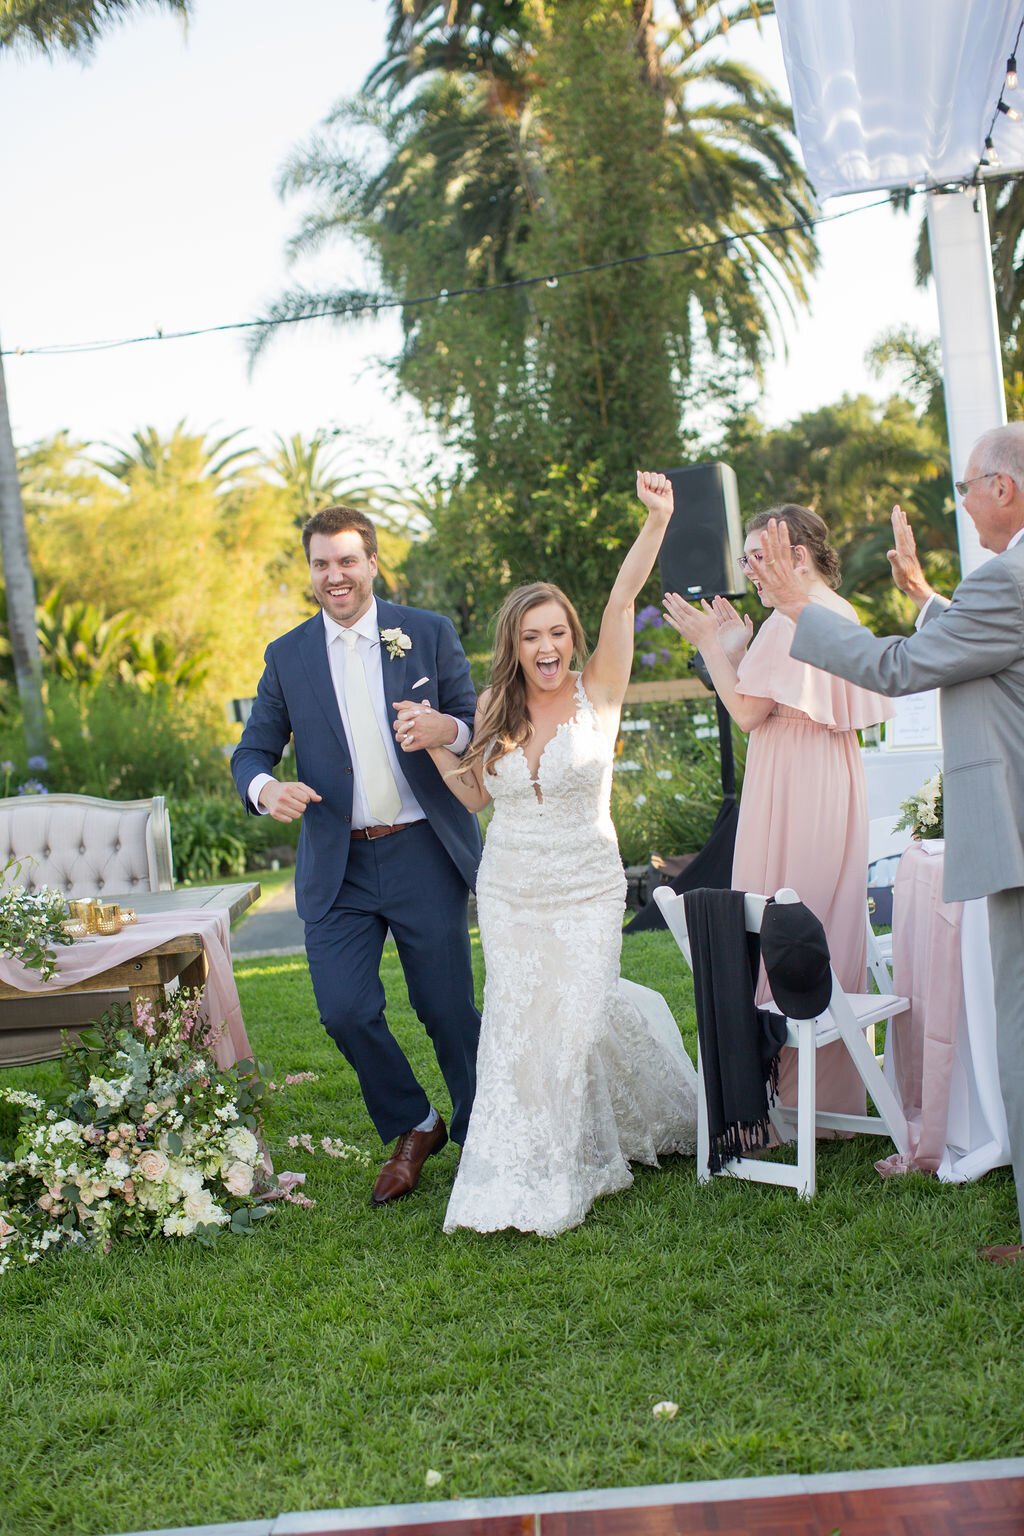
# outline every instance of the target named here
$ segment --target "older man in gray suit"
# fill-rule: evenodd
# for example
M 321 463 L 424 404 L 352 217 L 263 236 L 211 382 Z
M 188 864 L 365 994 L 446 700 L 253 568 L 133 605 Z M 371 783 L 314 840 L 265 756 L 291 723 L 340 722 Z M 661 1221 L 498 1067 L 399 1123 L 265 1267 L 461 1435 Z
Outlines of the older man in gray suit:
M 931 591 L 917 559 L 913 535 L 899 506 L 892 512 L 896 548 L 888 553 L 895 582 L 920 607 L 916 632 L 909 637 L 880 637 L 809 601 L 794 572 L 786 525 L 771 523 L 763 538 L 763 586 L 777 608 L 798 623 L 790 654 L 863 686 L 893 697 L 939 686 L 944 740 L 943 796 L 946 849 L 943 895 L 948 902 L 987 896 L 995 990 L 998 1060 L 1021 1223 L 1024 1229 L 1024 540 L 1024 422 L 984 433 L 972 449 L 963 479 L 955 486 L 985 548 L 998 555 L 967 576 L 948 601 Z M 1024 1246 L 1012 1245 L 980 1249 L 982 1256 L 999 1264 L 1024 1261 Z

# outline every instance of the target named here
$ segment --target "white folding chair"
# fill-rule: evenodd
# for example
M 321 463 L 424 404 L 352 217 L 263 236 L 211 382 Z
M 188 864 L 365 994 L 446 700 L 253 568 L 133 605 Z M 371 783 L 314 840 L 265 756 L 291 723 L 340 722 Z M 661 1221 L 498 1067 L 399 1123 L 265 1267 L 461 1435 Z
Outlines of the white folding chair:
M 827 1009 L 814 1020 L 786 1020 L 786 1043 L 798 1051 L 798 1106 L 770 1105 L 770 1117 L 780 1141 L 796 1141 L 796 1165 L 758 1158 L 735 1158 L 718 1170 L 722 1175 L 794 1188 L 800 1198 L 811 1199 L 815 1191 L 815 1133 L 818 1128 L 890 1137 L 900 1153 L 909 1149 L 906 1119 L 864 1033 L 875 1024 L 903 1012 L 908 1006 L 908 1000 L 891 994 L 847 994 L 833 972 L 832 996 Z M 878 1117 L 816 1111 L 816 1049 L 839 1040 L 843 1041 L 878 1112 Z M 692 969 L 683 898 L 664 885 L 653 894 L 668 927 Z M 708 1117 L 702 1065 L 698 1045 L 698 1078 L 697 1177 L 700 1184 L 710 1181 Z M 744 904 L 746 931 L 758 934 L 768 897 L 746 894 Z M 786 887 L 776 894 L 776 902 L 796 902 L 800 897 Z

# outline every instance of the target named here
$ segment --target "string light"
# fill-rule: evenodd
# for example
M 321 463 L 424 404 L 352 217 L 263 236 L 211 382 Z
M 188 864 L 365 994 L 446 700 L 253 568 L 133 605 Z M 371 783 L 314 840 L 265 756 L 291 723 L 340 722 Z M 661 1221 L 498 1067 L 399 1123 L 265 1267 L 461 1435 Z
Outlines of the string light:
M 316 313 L 227 323 L 178 331 L 158 330 L 150 334 L 105 340 L 27 347 L 19 346 L 0 350 L 0 356 L 59 356 L 105 351 L 162 340 L 179 340 L 234 331 L 269 329 L 343 315 L 369 315 L 393 309 L 407 310 L 462 298 L 486 297 L 493 293 L 539 286 L 556 289 L 560 281 L 602 271 L 725 247 L 731 254 L 735 235 L 731 235 L 654 252 L 614 258 L 559 272 L 527 277 L 490 285 L 439 290 L 433 293 L 405 299 L 369 299 L 365 302 L 333 308 L 327 307 Z M 891 204 L 888 195 L 878 201 L 838 212 L 748 231 L 742 237 L 746 241 L 798 231 L 808 235 L 816 225 L 830 223 Z
M 984 150 L 979 160 L 979 167 L 996 167 L 1001 163 L 993 142 L 993 132 L 1000 113 L 1013 122 L 1020 121 L 1022 114 L 1017 108 L 1008 104 L 1003 92 L 1017 89 L 1019 81 L 1017 66 L 1017 52 L 1024 29 L 1024 18 L 1022 18 L 1006 63 L 1006 76 L 984 142 Z

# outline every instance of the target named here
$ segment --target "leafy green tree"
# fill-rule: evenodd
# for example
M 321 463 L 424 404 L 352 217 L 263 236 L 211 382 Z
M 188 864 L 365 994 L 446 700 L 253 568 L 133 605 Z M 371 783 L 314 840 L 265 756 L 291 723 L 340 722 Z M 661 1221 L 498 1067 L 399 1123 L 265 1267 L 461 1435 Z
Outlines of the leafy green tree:
M 42 752 L 45 724 L 42 693 L 42 672 L 35 626 L 35 584 L 29 556 L 24 513 L 8 407 L 4 372 L 0 353 L 0 547 L 7 598 L 10 641 L 29 756 Z M 191 9 L 191 0 L 4 0 L 0 7 L 0 51 L 88 56 L 103 33 L 138 9 L 161 7 L 186 17 Z
M 893 587 L 885 553 L 892 543 L 889 516 L 896 501 L 908 511 L 930 581 L 944 593 L 956 584 L 956 542 L 947 445 L 943 426 L 926 405 L 923 410 L 907 399 L 893 398 L 882 405 L 863 395 L 821 407 L 778 429 L 766 429 L 753 414 L 740 415 L 729 424 L 716 452 L 736 469 L 743 515 L 789 500 L 812 507 L 827 521 L 844 570 L 841 590 L 859 608 L 866 622 L 880 632 L 909 626 L 914 611 Z
M 767 354 L 772 316 L 805 299 L 804 279 L 815 263 L 811 192 L 793 153 L 788 108 L 755 73 L 723 57 L 716 45 L 728 23 L 752 15 L 749 4 L 678 4 L 679 24 L 659 33 L 649 5 L 610 0 L 439 5 L 412 1 L 393 7 L 389 50 L 360 100 L 340 104 L 322 132 L 285 168 L 282 191 L 313 194 L 311 206 L 291 245 L 297 258 L 343 236 L 358 243 L 377 266 L 384 298 L 403 303 L 404 341 L 395 372 L 457 455 L 461 468 L 454 501 L 482 512 L 480 588 L 506 567 L 573 575 L 572 590 L 592 609 L 606 583 L 608 550 L 592 543 L 588 552 L 603 555 L 593 588 L 580 586 L 579 531 L 587 528 L 596 497 L 612 549 L 632 533 L 631 480 L 637 462 L 678 463 L 688 439 L 685 411 L 698 357 L 712 358 L 710 369 L 758 371 Z M 328 316 L 342 323 L 365 315 L 376 294 L 342 287 L 289 292 L 270 310 L 256 353 L 277 324 L 301 316 Z M 432 537 L 436 561 L 451 565 L 463 557 L 441 531 L 463 538 L 456 519 L 438 517 Z M 549 475 L 572 488 L 572 507 L 552 503 Z M 446 302 L 418 302 L 445 288 Z M 566 551 L 552 567 L 547 546 Z M 499 521 L 511 527 L 498 550 Z M 475 593 L 455 607 L 479 607 Z M 457 292 L 486 287 L 486 297 Z

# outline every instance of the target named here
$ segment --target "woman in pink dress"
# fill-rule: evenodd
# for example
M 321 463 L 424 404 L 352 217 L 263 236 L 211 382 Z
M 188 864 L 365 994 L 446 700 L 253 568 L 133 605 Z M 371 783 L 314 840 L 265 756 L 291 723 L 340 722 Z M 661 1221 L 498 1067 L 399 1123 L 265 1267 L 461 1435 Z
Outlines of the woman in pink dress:
M 866 789 L 857 731 L 892 717 L 890 701 L 789 656 L 794 624 L 781 613 L 771 613 L 754 638 L 752 620 L 741 617 L 724 597 L 696 608 L 674 593 L 664 598 L 668 622 L 700 651 L 717 691 L 736 723 L 749 735 L 732 875 L 733 889 L 769 894 L 785 885 L 793 888 L 824 925 L 835 971 L 845 991 L 864 991 L 866 968 L 865 912 L 868 832 Z M 773 606 L 760 576 L 762 531 L 771 517 L 787 524 L 794 549 L 794 564 L 812 599 L 855 621 L 857 613 L 836 591 L 840 566 L 823 520 L 810 509 L 790 504 L 756 514 L 748 524 L 741 565 L 765 606 Z M 836 1113 L 864 1114 L 865 1089 L 841 1041 L 817 1053 L 817 1108 Z M 779 1101 L 791 1105 L 796 1099 L 796 1052 L 786 1049 L 780 1065 Z M 757 1001 L 771 998 L 762 970 Z

